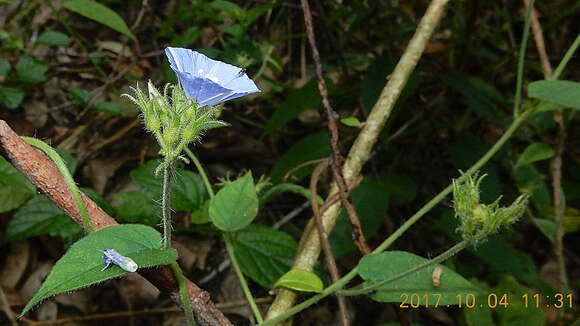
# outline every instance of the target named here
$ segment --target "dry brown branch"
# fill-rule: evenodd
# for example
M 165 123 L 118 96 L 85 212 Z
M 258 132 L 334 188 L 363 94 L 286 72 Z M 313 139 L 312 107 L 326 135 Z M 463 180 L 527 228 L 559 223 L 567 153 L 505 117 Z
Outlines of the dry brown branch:
M 328 120 L 328 128 L 330 132 L 330 143 L 332 151 L 329 164 L 333 173 L 335 185 L 338 185 L 341 202 L 348 214 L 353 228 L 353 240 L 363 255 L 367 255 L 371 251 L 365 238 L 359 218 L 349 197 L 349 190 L 343 174 L 341 165 L 342 159 L 338 145 L 339 138 L 338 127 L 336 119 L 338 115 L 331 106 L 325 81 L 322 72 L 322 67 L 313 29 L 312 17 L 309 5 L 308 0 L 301 0 L 303 9 L 308 39 L 312 50 L 312 54 L 315 66 L 318 87 L 326 113 Z
M 23 173 L 49 198 L 79 225 L 83 225 L 82 220 L 70 191 L 66 185 L 63 177 L 50 159 L 41 152 L 24 142 L 10 127 L 5 121 L 0 120 L 0 151 L 10 160 L 13 165 Z M 214 326 L 232 325 L 226 317 L 218 310 L 210 299 L 210 295 L 186 278 L 186 283 L 191 300 L 192 307 L 197 321 L 200 325 Z M 173 300 L 179 303 L 179 291 L 177 282 L 171 269 L 167 266 L 162 266 L 159 268 L 142 270 L 138 272 L 148 280 L 161 291 L 170 295 Z M 90 218 L 95 230 L 119 224 L 106 213 L 89 198 L 82 194 Z

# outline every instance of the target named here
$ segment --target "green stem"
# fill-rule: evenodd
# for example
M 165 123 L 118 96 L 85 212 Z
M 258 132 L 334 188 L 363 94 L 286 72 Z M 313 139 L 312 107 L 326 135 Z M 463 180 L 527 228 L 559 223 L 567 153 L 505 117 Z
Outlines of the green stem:
M 262 326 L 274 325 L 284 320 L 321 300 L 331 294 L 341 289 L 358 274 L 358 268 L 354 267 L 351 271 L 336 282 L 324 289 L 322 293 L 316 295 L 289 309 L 285 312 L 259 325 Z M 449 185 L 423 207 L 379 245 L 372 253 L 378 253 L 383 252 L 407 230 L 422 217 L 433 207 L 446 197 L 452 191 L 452 185 Z M 534 111 L 528 110 L 517 117 L 512 123 L 503 135 L 482 158 L 471 167 L 460 179 L 467 177 L 483 166 L 503 145 L 513 134 L 521 124 Z
M 260 206 L 282 193 L 287 192 L 294 193 L 300 195 L 309 200 L 311 199 L 311 194 L 310 190 L 302 186 L 290 183 L 281 183 L 272 187 L 263 193 L 260 197 Z M 324 205 L 324 199 L 317 195 L 317 201 L 319 205 Z
M 35 138 L 22 136 L 22 139 L 27 143 L 41 150 L 52 160 L 63 176 L 66 184 L 70 190 L 82 220 L 85 232 L 90 233 L 94 231 L 94 229 L 90 219 L 84 202 L 82 199 L 81 193 L 76 184 L 63 160 L 57 152 L 50 146 L 42 141 Z
M 173 162 L 164 162 L 163 173 L 162 213 L 163 238 L 162 243 L 162 248 L 166 249 L 171 247 L 171 177 L 173 170 Z
M 467 247 L 470 241 L 464 240 L 454 246 L 438 256 L 430 260 L 411 269 L 392 277 L 373 284 L 367 287 L 363 288 L 356 288 L 339 291 L 337 293 L 346 296 L 350 296 L 366 294 L 375 290 L 385 285 L 406 277 L 423 269 L 435 264 L 438 264 L 448 259 Z
M 178 264 L 177 263 L 173 263 L 170 265 L 178 284 L 182 304 L 187 321 L 187 325 L 191 326 L 195 326 L 197 325 L 193 316 L 193 313 L 191 305 L 191 299 L 187 287 L 185 283 L 183 274 Z
M 187 154 L 190 158 L 196 167 L 203 181 L 207 191 L 209 194 L 211 199 L 215 196 L 215 195 L 214 191 L 211 185 L 203 167 L 198 159 L 194 154 L 189 148 L 185 147 L 184 149 Z
M 224 238 L 226 245 L 226 247 L 236 274 L 242 287 L 242 289 L 250 306 L 252 311 L 255 316 L 258 323 L 263 323 L 263 318 L 251 293 L 248 285 L 242 273 L 239 263 L 235 254 L 233 243 L 233 239 L 231 233 L 224 233 Z
M 523 34 L 520 46 L 517 69 L 516 90 L 513 112 L 515 116 L 519 115 L 519 111 L 521 103 L 521 96 L 523 88 L 523 79 L 526 48 L 528 42 L 529 36 L 530 19 L 531 15 L 534 5 L 535 0 L 531 0 L 528 4 L 526 14 L 524 27 Z
M 569 62 L 580 45 L 580 32 L 573 43 L 567 51 L 557 67 L 551 77 L 552 81 L 558 79 L 568 63 Z

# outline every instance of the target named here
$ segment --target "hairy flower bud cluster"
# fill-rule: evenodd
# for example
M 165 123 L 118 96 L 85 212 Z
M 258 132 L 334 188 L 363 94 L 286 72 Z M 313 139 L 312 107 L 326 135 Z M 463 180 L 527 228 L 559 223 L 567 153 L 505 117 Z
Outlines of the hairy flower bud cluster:
M 177 158 L 186 159 L 180 155 L 186 145 L 195 141 L 207 130 L 227 125 L 226 123 L 216 119 L 222 107 L 216 106 L 201 106 L 193 99 L 187 96 L 181 87 L 167 84 L 164 89 L 163 94 L 149 81 L 147 94 L 138 88 L 132 88 L 136 97 L 124 94 L 140 108 L 145 128 L 155 136 L 161 148 L 160 154 L 165 157 L 165 162 L 174 162 Z
M 487 205 L 480 202 L 479 190 L 481 182 L 486 175 L 478 177 L 477 174 L 473 176 L 469 175 L 453 180 L 453 190 L 455 215 L 460 221 L 460 225 L 458 229 L 464 239 L 473 243 L 477 243 L 483 241 L 491 234 L 495 233 L 502 227 L 511 225 L 519 219 L 525 211 L 528 199 L 527 195 L 521 195 L 509 207 L 499 207 L 500 196 L 494 203 Z

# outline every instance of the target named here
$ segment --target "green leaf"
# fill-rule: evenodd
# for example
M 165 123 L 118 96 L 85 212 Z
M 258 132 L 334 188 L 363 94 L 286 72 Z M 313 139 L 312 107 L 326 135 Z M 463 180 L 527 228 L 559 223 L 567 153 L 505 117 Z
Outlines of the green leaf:
M 8 240 L 12 241 L 19 240 L 46 234 L 69 239 L 80 234 L 83 230 L 48 198 L 43 195 L 36 195 L 16 212 L 6 228 L 6 235 Z
M 494 326 L 496 325 L 493 320 L 492 311 L 487 305 L 480 307 L 476 306 L 476 307 L 472 309 L 466 308 L 468 309 L 463 309 L 463 314 L 464 314 L 467 326 Z M 478 297 L 476 302 L 485 302 L 486 297 Z
M 286 96 L 284 101 L 276 105 L 273 115 L 267 123 L 263 132 L 263 136 L 281 128 L 287 123 L 297 117 L 299 114 L 308 109 L 317 108 L 321 105 L 321 100 L 315 79 L 311 80 L 305 85 L 302 88 L 293 90 Z M 328 79 L 329 92 L 333 91 L 334 86 Z
M 24 91 L 18 88 L 4 87 L 0 87 L 0 104 L 10 109 L 14 109 L 19 107 L 23 100 L 25 95 Z
M 546 218 L 551 217 L 553 213 L 552 208 L 551 191 L 545 181 L 545 177 L 532 165 L 524 165 L 514 168 L 512 173 L 520 192 L 528 193 L 531 197 L 531 202 L 538 212 L 540 216 Z
M 349 118 L 344 118 L 340 120 L 341 123 L 345 125 L 350 127 L 354 127 L 358 128 L 361 127 L 361 122 L 355 117 L 347 117 Z
M 549 159 L 555 155 L 555 151 L 549 145 L 542 143 L 534 143 L 529 145 L 519 157 L 515 166 L 517 167 L 523 165 L 530 164 L 534 162 Z
M 215 226 L 223 231 L 232 232 L 243 228 L 250 224 L 257 215 L 258 211 L 258 200 L 252 175 L 250 171 L 234 182 L 227 183 L 216 195 L 210 202 L 209 213 L 211 219 Z
M 311 173 L 317 164 L 312 164 L 296 169 L 295 168 L 300 165 L 307 162 L 327 157 L 330 155 L 330 148 L 328 134 L 324 132 L 307 136 L 294 143 L 290 148 L 277 162 L 270 173 L 270 177 L 273 184 L 280 183 L 287 173 L 292 169 L 292 181 L 298 181 Z
M 566 108 L 580 109 L 580 83 L 576 82 L 561 80 L 541 80 L 529 84 L 528 89 L 528 93 L 530 97 L 539 99 L 550 102 L 556 103 Z
M 454 72 L 446 74 L 441 77 L 443 84 L 457 92 L 461 95 L 461 100 L 465 106 L 491 122 L 500 126 L 504 124 L 505 114 L 498 105 L 499 104 L 506 101 L 501 93 L 492 85 L 480 78 L 476 77 L 472 77 L 459 73 Z
M 557 227 L 554 221 L 552 220 L 545 219 L 541 218 L 532 218 L 533 223 L 538 227 L 538 228 L 549 240 L 554 241 L 557 228 Z
M 210 200 L 206 200 L 203 205 L 199 209 L 192 212 L 190 218 L 192 223 L 197 224 L 205 224 L 211 222 L 211 220 L 209 214 L 209 207 L 211 202 Z
M 369 238 L 375 235 L 381 225 L 384 221 L 384 217 L 388 207 L 390 199 L 388 191 L 385 184 L 371 178 L 366 178 L 351 192 L 351 199 L 359 218 L 365 237 Z M 335 226 L 331 232 L 329 240 L 335 257 L 339 258 L 350 252 L 356 250 L 356 246 L 352 242 L 352 226 L 347 213 L 342 209 L 340 215 Z
M 297 248 L 297 243 L 289 234 L 263 225 L 252 224 L 236 233 L 235 252 L 244 274 L 265 288 L 271 288 L 276 281 L 291 268 Z
M 35 59 L 29 56 L 23 56 L 18 62 L 16 66 L 16 74 L 18 79 L 23 82 L 28 83 L 39 83 L 45 81 L 46 79 L 45 73 L 49 70 L 49 66 L 43 62 Z
M 90 101 L 92 96 L 91 95 L 89 91 L 83 88 L 74 88 L 69 91 L 72 97 L 72 100 L 78 104 L 82 106 L 87 106 Z
M 116 193 L 112 196 L 114 200 L 116 212 L 115 214 L 120 220 L 132 223 L 141 223 L 154 226 L 159 222 L 161 214 L 161 207 L 153 202 L 150 198 L 140 191 Z
M 20 206 L 35 194 L 35 187 L 15 168 L 0 155 L 0 213 L 9 211 Z
M 172 184 L 172 208 L 177 211 L 197 210 L 205 201 L 208 196 L 200 176 L 196 173 L 186 170 L 180 169 L 176 169 L 176 173 L 177 177 Z M 130 172 L 130 176 L 133 181 L 137 183 L 151 201 L 157 201 L 161 199 L 162 189 L 161 177 L 156 177 L 154 172 L 161 160 L 155 159 L 147 162 L 142 166 Z
M 132 40 L 136 41 L 136 37 L 131 32 L 121 16 L 119 16 L 116 12 L 101 4 L 95 1 L 89 0 L 71 0 L 63 4 L 64 7 L 85 17 L 96 21 L 131 38 Z
M 37 44 L 41 44 L 51 46 L 63 46 L 68 44 L 69 42 L 69 38 L 66 34 L 59 32 L 48 30 L 46 31 L 45 31 L 41 34 L 40 35 L 36 41 Z
M 378 289 L 371 297 L 373 300 L 381 302 L 402 302 L 402 293 L 410 293 L 419 295 L 419 297 L 436 293 L 442 294 L 438 305 L 457 305 L 457 300 L 456 295 L 460 294 L 464 296 L 468 294 L 475 294 L 482 291 L 451 269 L 442 265 L 438 265 L 442 270 L 439 286 L 434 286 L 432 279 L 433 271 L 437 266 L 430 266 L 397 281 L 386 284 Z M 364 257 L 359 264 L 359 274 L 366 281 L 365 286 L 396 276 L 428 261 L 427 259 L 407 252 L 399 251 L 390 251 L 382 253 L 369 255 Z M 426 303 L 422 301 L 421 304 Z
M 140 268 L 150 267 L 169 264 L 175 262 L 178 256 L 174 249 L 160 249 L 161 235 L 151 227 L 140 225 L 128 225 L 111 226 L 92 233 L 75 243 L 56 264 L 39 290 L 23 309 L 22 314 L 24 314 L 41 301 L 49 297 L 57 294 L 71 291 L 107 280 L 121 276 L 128 273 L 117 266 L 113 266 L 105 271 L 101 271 L 103 264 L 103 248 L 115 249 L 122 255 L 132 258 Z
M 4 76 L 3 77 L 7 76 L 11 68 L 9 62 L 1 58 L 0 59 L 0 76 Z
M 314 273 L 309 271 L 298 269 L 292 269 L 282 276 L 274 285 L 276 287 L 283 287 L 288 288 L 294 290 L 305 292 L 310 292 L 321 293 L 323 289 L 323 283 L 321 279 Z

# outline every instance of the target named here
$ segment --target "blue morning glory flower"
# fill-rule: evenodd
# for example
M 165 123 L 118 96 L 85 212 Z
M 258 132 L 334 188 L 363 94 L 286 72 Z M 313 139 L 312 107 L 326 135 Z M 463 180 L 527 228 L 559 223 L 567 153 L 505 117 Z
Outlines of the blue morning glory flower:
M 201 105 L 215 105 L 226 101 L 232 99 L 255 93 L 260 91 L 252 80 L 245 74 L 244 70 L 238 67 L 215 60 L 211 59 L 200 53 L 188 49 L 169 47 L 164 50 L 170 62 L 171 68 L 175 71 L 182 87 L 188 96 L 193 98 Z

